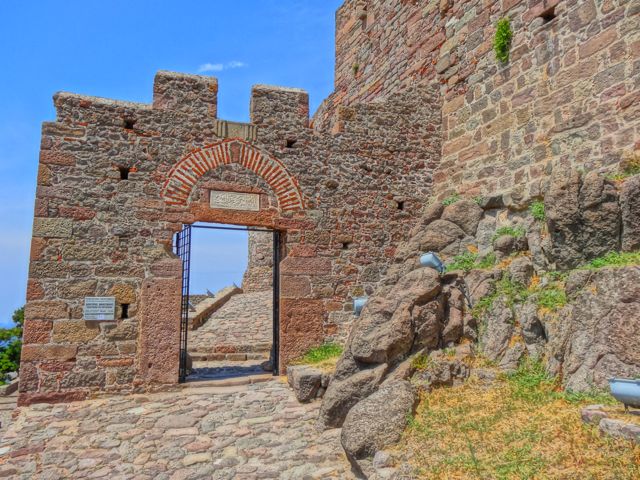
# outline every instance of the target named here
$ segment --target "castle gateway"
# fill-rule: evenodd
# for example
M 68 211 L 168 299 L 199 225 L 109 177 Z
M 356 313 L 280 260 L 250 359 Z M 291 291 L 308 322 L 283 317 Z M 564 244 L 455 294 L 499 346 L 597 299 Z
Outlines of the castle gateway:
M 278 232 L 279 241 L 279 362 L 283 374 L 289 361 L 324 341 L 344 339 L 353 316 L 352 298 L 372 291 L 401 240 L 408 234 L 412 220 L 430 191 L 430 175 L 440 149 L 438 141 L 439 109 L 435 90 L 419 90 L 373 105 L 354 105 L 341 113 L 333 126 L 313 129 L 309 121 L 308 95 L 302 90 L 260 86 L 252 88 L 251 123 L 243 124 L 216 119 L 217 79 L 159 71 L 155 79 L 153 105 L 137 104 L 63 93 L 54 96 L 57 120 L 43 125 L 20 382 L 20 404 L 84 399 L 95 393 L 140 391 L 178 383 L 181 354 L 181 317 L 183 265 L 173 246 L 176 234 L 197 221 L 257 227 Z M 421 102 L 407 101 L 420 94 Z

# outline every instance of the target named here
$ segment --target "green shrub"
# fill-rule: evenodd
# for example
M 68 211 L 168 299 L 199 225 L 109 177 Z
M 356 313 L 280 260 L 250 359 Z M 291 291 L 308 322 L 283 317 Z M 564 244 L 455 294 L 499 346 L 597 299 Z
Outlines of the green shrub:
M 486 296 L 477 301 L 473 306 L 471 311 L 472 315 L 476 320 L 480 320 L 492 307 L 495 300 L 499 297 L 503 297 L 508 307 L 512 309 L 514 305 L 524 303 L 530 294 L 526 287 L 519 283 L 513 281 L 505 275 L 496 283 L 494 293 Z
M 309 350 L 295 363 L 306 364 L 316 364 L 334 358 L 339 357 L 342 353 L 343 349 L 340 345 L 333 343 L 327 343 Z
M 496 57 L 500 62 L 506 63 L 509 58 L 509 51 L 513 34 L 511 28 L 509 18 L 502 18 L 497 23 L 493 46 Z
M 442 205 L 447 206 L 453 204 L 460 200 L 460 194 L 456 192 L 450 195 L 442 201 Z
M 510 387 L 512 397 L 532 403 L 537 403 L 554 399 L 553 395 L 556 384 L 556 380 L 548 375 L 541 360 L 526 357 L 519 365 L 516 371 L 507 376 L 508 383 Z
M 22 308 L 15 310 L 12 316 L 12 320 L 14 325 L 12 328 L 0 328 L 0 384 L 3 384 L 6 374 L 10 372 L 17 372 L 19 368 L 22 340 L 21 342 L 24 319 L 24 306 Z
M 611 252 L 601 257 L 592 260 L 585 268 L 596 269 L 606 267 L 621 267 L 640 264 L 640 250 L 635 252 Z
M 494 266 L 496 262 L 496 256 L 494 252 L 492 252 L 481 258 L 476 262 L 476 268 L 481 269 L 485 269 L 490 268 Z
M 502 236 L 507 235 L 517 238 L 521 238 L 525 236 L 527 232 L 525 228 L 521 226 L 504 226 L 497 229 L 492 238 L 492 242 L 493 241 Z
M 546 218 L 544 201 L 536 200 L 530 205 L 529 210 L 534 219 L 540 221 L 544 221 Z

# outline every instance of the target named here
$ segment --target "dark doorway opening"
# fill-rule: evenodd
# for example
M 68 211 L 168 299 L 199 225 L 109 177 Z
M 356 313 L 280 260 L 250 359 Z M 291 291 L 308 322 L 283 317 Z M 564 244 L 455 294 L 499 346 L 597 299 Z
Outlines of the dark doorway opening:
M 264 232 L 272 235 L 272 309 L 271 313 L 272 331 L 272 342 L 269 362 L 274 376 L 279 375 L 279 298 L 280 294 L 279 275 L 279 266 L 281 258 L 281 231 L 256 227 L 209 225 L 193 224 L 195 225 L 184 225 L 182 230 L 175 235 L 174 242 L 174 251 L 180 258 L 182 262 L 182 290 L 180 336 L 179 383 L 186 382 L 191 370 L 189 363 L 188 347 L 189 331 L 191 327 L 190 310 L 192 311 L 190 285 L 192 254 L 192 247 L 193 229 L 199 229 L 237 231 L 248 232 Z

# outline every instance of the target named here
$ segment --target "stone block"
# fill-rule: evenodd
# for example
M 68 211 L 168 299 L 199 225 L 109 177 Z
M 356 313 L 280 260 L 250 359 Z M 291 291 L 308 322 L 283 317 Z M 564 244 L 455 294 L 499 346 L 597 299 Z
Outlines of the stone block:
M 26 321 L 35 320 L 52 320 L 69 319 L 69 308 L 66 302 L 58 301 L 33 301 L 27 303 L 25 307 L 25 313 L 24 313 Z
M 304 276 L 292 276 L 284 275 L 281 277 L 280 290 L 281 297 L 299 298 L 308 297 L 311 293 L 311 283 L 309 278 Z
M 282 261 L 280 270 L 282 274 L 297 275 L 311 275 L 313 276 L 327 274 L 331 273 L 331 259 L 326 257 L 297 257 L 289 256 Z
M 50 342 L 51 331 L 53 323 L 52 321 L 35 320 L 31 320 L 25 323 L 23 333 L 23 344 L 41 344 Z
M 27 362 L 32 361 L 55 360 L 68 361 L 76 358 L 77 350 L 77 346 L 73 345 L 63 345 L 47 344 L 45 345 L 24 345 L 22 349 L 21 361 Z
M 34 219 L 33 230 L 33 236 L 36 237 L 59 238 L 69 238 L 72 236 L 73 228 L 73 220 L 66 218 L 47 218 L 37 217 Z
M 81 320 L 66 320 L 62 321 L 56 321 L 53 325 L 53 341 L 57 343 L 87 343 L 95 339 L 100 333 L 99 323 Z

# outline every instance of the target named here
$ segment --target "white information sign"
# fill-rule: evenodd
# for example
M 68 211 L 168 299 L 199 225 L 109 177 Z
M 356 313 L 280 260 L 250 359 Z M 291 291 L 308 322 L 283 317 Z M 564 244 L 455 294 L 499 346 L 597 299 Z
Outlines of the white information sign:
M 212 190 L 210 193 L 210 204 L 211 208 L 234 210 L 255 211 L 259 211 L 260 207 L 259 201 L 260 199 L 260 194 Z
M 115 297 L 85 297 L 83 316 L 85 320 L 115 320 Z

